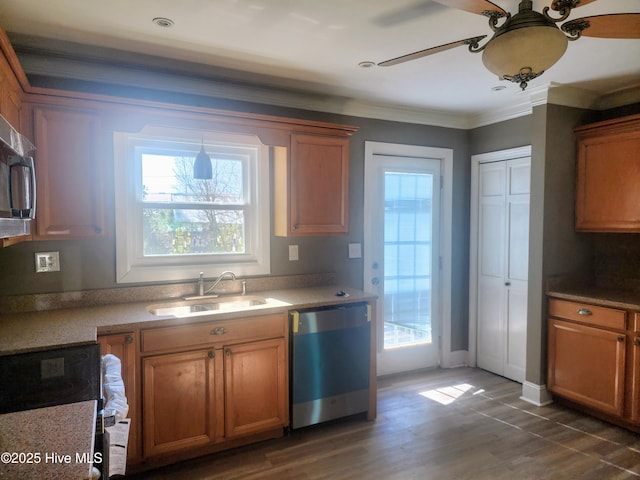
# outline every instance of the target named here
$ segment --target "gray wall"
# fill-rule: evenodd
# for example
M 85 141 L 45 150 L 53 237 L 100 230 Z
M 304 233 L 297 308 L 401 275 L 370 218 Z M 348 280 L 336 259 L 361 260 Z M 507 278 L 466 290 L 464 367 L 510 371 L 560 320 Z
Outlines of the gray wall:
M 222 100 L 204 97 L 110 88 L 103 85 L 94 87 L 96 91 L 134 97 L 185 104 L 339 123 L 358 126 L 359 130 L 352 136 L 350 160 L 350 232 L 346 235 L 323 237 L 271 238 L 272 275 L 324 272 L 336 272 L 340 282 L 356 288 L 363 288 L 363 267 L 361 259 L 347 259 L 348 243 L 359 242 L 366 248 L 366 241 L 363 237 L 364 175 L 364 142 L 369 141 L 410 144 L 454 149 L 453 184 L 453 239 L 452 346 L 453 351 L 467 349 L 468 323 L 468 259 L 469 177 L 470 173 L 469 132 L 463 130 L 353 117 Z M 109 165 L 107 176 L 104 180 L 107 193 L 108 236 L 104 239 L 93 240 L 43 241 L 23 243 L 0 250 L 0 295 L 31 294 L 122 287 L 115 283 L 115 254 L 113 196 L 113 167 Z M 61 273 L 34 273 L 34 251 L 60 251 Z M 299 244 L 300 261 L 288 262 L 288 244 Z M 92 85 L 75 83 L 71 84 L 56 83 L 56 86 L 91 90 Z M 52 86 L 42 79 L 37 82 L 38 86 Z M 112 158 L 112 152 L 108 151 L 107 158 Z M 105 138 L 105 144 L 110 146 L 110 141 Z

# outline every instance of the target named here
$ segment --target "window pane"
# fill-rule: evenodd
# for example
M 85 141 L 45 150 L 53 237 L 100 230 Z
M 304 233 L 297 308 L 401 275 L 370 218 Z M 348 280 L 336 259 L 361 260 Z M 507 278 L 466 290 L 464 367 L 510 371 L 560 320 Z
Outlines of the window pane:
M 143 252 L 144 256 L 163 255 L 245 253 L 245 216 L 242 210 L 202 209 L 183 209 L 143 208 L 143 235 L 144 241 Z
M 209 180 L 193 179 L 193 168 L 194 156 L 182 156 L 142 153 L 142 200 L 146 202 L 214 203 L 219 204 L 244 204 L 243 171 L 244 163 L 241 158 L 216 158 L 212 156 L 213 178 Z

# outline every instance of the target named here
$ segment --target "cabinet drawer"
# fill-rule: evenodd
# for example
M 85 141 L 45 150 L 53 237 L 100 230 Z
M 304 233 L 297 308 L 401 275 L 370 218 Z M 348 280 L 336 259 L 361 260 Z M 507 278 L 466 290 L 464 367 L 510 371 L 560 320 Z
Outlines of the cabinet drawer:
M 550 299 L 548 308 L 550 316 L 576 321 L 591 325 L 620 330 L 626 330 L 626 311 L 617 309 L 556 299 Z
M 286 322 L 283 314 L 277 315 L 268 315 L 243 319 L 210 322 L 198 324 L 156 328 L 142 331 L 142 352 L 146 353 L 150 352 L 209 346 L 220 346 L 258 339 L 285 337 Z

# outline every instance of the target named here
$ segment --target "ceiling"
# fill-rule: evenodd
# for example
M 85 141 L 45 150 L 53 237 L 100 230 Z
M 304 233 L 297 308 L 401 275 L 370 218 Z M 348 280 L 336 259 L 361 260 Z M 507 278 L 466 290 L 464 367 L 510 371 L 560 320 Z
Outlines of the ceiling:
M 491 32 L 485 17 L 450 8 L 428 0 L 113 0 L 106 2 L 79 0 L 4 0 L 0 9 L 0 26 L 9 33 L 27 73 L 42 72 L 21 53 L 19 43 L 28 45 L 30 36 L 40 37 L 40 41 L 30 44 L 44 50 L 57 48 L 69 58 L 70 54 L 106 57 L 111 50 L 111 63 L 126 52 L 160 57 L 168 68 L 178 66 L 182 74 L 228 80 L 241 79 L 245 91 L 250 84 L 261 85 L 261 95 L 243 97 L 268 102 L 286 104 L 287 99 L 272 92 L 307 92 L 316 103 L 312 107 L 341 113 L 378 112 L 369 116 L 394 117 L 393 112 L 403 112 L 409 117 L 433 120 L 438 115 L 452 124 L 464 124 L 451 119 L 479 118 L 493 111 L 521 110 L 523 105 L 531 105 L 531 94 L 559 87 L 579 92 L 591 100 L 602 97 L 613 98 L 640 92 L 640 40 L 622 40 L 583 38 L 570 43 L 563 58 L 539 78 L 531 81 L 526 92 L 521 92 L 517 84 L 500 81 L 483 66 L 481 56 L 461 47 L 391 67 L 361 68 L 358 64 L 364 61 L 376 63 L 418 50 Z M 574 10 L 568 19 L 606 13 L 640 12 L 640 0 L 599 0 Z M 511 14 L 517 13 L 518 0 L 492 0 Z M 174 22 L 170 28 L 162 28 L 151 21 L 156 17 L 166 17 Z M 535 0 L 534 9 L 539 11 L 551 1 Z M 506 86 L 502 91 L 491 90 L 500 84 Z

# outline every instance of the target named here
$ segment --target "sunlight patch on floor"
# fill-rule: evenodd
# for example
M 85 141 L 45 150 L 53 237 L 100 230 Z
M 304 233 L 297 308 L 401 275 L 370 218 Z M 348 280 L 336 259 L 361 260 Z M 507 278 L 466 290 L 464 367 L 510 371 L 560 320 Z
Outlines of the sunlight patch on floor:
M 443 405 L 448 405 L 454 402 L 466 393 L 475 388 L 473 385 L 467 384 L 460 384 L 452 386 L 444 387 L 427 391 L 419 392 L 420 395 Z

